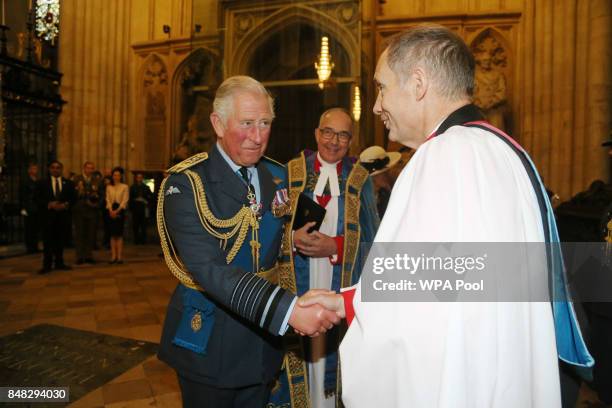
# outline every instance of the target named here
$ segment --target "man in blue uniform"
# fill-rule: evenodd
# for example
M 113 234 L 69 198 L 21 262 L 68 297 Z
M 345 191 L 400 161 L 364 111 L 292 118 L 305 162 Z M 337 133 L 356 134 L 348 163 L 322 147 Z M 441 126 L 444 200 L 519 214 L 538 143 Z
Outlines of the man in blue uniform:
M 217 135 L 217 144 L 210 152 L 197 154 L 169 169 L 170 176 L 162 183 L 158 205 L 158 228 L 165 258 L 170 270 L 180 281 L 170 301 L 161 339 L 159 357 L 177 371 L 185 407 L 263 407 L 267 401 L 271 384 L 280 368 L 283 354 L 280 339 L 290 325 L 297 330 L 312 335 L 323 333 L 337 321 L 336 316 L 320 307 L 304 308 L 297 306 L 295 295 L 277 285 L 278 276 L 274 267 L 278 256 L 285 217 L 289 213 L 284 166 L 262 157 L 266 148 L 274 115 L 272 99 L 260 83 L 248 76 L 229 77 L 217 91 L 210 120 Z

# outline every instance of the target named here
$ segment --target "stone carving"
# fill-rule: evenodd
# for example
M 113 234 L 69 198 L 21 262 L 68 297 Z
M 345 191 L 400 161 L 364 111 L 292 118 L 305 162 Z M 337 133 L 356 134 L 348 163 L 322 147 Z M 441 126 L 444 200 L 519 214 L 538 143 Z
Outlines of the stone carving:
M 25 60 L 26 46 L 26 41 L 27 37 L 25 32 L 21 32 L 17 33 L 17 49 L 15 55 L 17 59 Z
M 49 68 L 51 64 L 50 60 L 44 57 L 43 50 L 43 42 L 38 38 L 34 38 L 33 41 L 35 62 L 45 68 Z
M 143 82 L 146 96 L 146 111 L 147 117 L 164 117 L 166 111 L 165 96 L 167 92 L 168 83 L 167 76 L 167 72 L 163 61 L 155 55 L 150 61 L 145 70 Z
M 183 160 L 197 153 L 210 150 L 216 139 L 208 118 L 212 110 L 212 102 L 214 98 L 214 91 L 221 81 L 220 72 L 214 56 L 204 49 L 200 49 L 193 52 L 179 70 L 178 76 L 181 86 L 180 102 L 181 110 L 180 115 L 176 119 L 181 124 L 176 130 L 177 135 L 182 133 L 180 141 L 174 140 L 175 146 L 173 156 L 173 162 Z M 194 91 L 194 87 L 200 86 L 208 87 L 207 91 Z
M 253 16 L 250 14 L 243 13 L 245 14 L 241 14 L 237 15 L 236 20 L 236 27 L 239 34 L 242 35 L 246 33 L 253 25 Z
M 215 86 L 220 82 L 219 73 L 215 66 L 215 62 L 212 57 L 208 55 L 202 50 L 198 50 L 193 53 L 183 67 L 180 76 L 180 83 L 185 88 L 200 85 Z
M 349 24 L 353 23 L 357 20 L 358 12 L 357 3 L 341 3 L 337 9 L 337 19 L 341 21 L 345 24 Z
M 210 150 L 215 140 L 211 133 L 201 129 L 202 125 L 197 114 L 192 114 L 187 121 L 187 129 L 175 151 L 174 156 L 174 161 L 181 161 L 195 154 Z M 204 120 L 209 119 L 206 116 Z
M 168 92 L 168 76 L 166 67 L 162 59 L 158 55 L 153 55 L 146 63 L 143 76 L 143 90 L 145 101 L 145 124 L 144 128 L 145 156 L 145 166 L 148 168 L 164 168 L 168 165 L 164 145 L 161 141 L 165 140 L 166 124 L 166 99 Z
M 477 38 L 472 47 L 476 62 L 476 69 L 475 74 L 476 86 L 474 92 L 474 103 L 481 108 L 490 123 L 502 130 L 506 130 L 506 120 L 508 95 L 507 94 L 506 69 L 508 62 L 508 57 L 506 51 L 499 41 L 490 31 L 486 31 Z

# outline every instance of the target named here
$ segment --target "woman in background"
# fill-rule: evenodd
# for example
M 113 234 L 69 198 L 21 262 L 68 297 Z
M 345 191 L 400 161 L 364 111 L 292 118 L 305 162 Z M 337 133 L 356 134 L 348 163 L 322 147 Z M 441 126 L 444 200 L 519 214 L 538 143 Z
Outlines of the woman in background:
M 122 264 L 123 236 L 125 217 L 125 211 L 127 207 L 129 198 L 129 189 L 127 184 L 123 183 L 124 170 L 120 167 L 115 167 L 112 171 L 112 179 L 111 184 L 106 187 L 106 206 L 110 219 L 110 230 L 111 264 L 117 263 Z

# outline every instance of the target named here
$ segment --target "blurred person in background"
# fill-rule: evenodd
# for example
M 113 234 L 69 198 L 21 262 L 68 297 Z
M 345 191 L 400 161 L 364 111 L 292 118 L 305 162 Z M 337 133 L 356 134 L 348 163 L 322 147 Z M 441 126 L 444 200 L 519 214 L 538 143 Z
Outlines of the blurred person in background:
M 132 222 L 134 241 L 135 244 L 146 244 L 146 232 L 148 209 L 153 194 L 147 185 L 143 183 L 144 177 L 142 173 L 135 173 L 134 182 L 130 188 L 129 201 L 130 205 L 129 205 L 132 215 Z
M 110 220 L 110 230 L 111 264 L 117 263 L 122 264 L 123 240 L 125 217 L 125 213 L 129 200 L 129 189 L 127 184 L 123 183 L 124 170 L 120 167 L 115 167 L 112 171 L 111 178 L 111 184 L 107 185 L 106 190 L 106 207 Z
M 82 174 L 75 176 L 74 181 L 76 189 L 77 197 L 73 210 L 73 215 L 75 231 L 74 238 L 77 259 L 76 264 L 79 265 L 85 263 L 95 264 L 92 253 L 95 241 L 96 228 L 96 221 L 101 198 L 99 188 L 100 181 L 94 174 L 95 167 L 93 162 L 87 161 L 83 164 L 83 169 Z
M 36 192 L 38 181 L 38 173 L 39 169 L 37 164 L 32 163 L 28 166 L 27 175 L 21 186 L 21 193 L 20 197 L 21 203 L 21 214 L 24 218 L 24 240 L 27 252 L 29 254 L 38 252 L 39 231 L 40 229 L 39 225 L 40 221 L 39 216 L 39 212 L 36 201 Z
M 105 200 L 101 200 L 99 208 L 103 225 L 103 237 L 102 244 L 105 249 L 110 249 L 110 220 L 109 213 L 106 208 L 106 192 L 107 186 L 111 184 L 112 180 L 110 175 L 105 175 L 102 180 L 101 185 L 101 195 Z

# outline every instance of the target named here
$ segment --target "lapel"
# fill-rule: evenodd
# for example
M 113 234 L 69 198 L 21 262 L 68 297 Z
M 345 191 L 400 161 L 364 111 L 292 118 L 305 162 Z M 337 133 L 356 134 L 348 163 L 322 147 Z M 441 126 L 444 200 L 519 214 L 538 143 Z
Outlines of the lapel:
M 236 201 L 242 204 L 244 204 L 247 192 L 247 188 L 239 176 L 231 170 L 232 169 L 222 156 L 215 144 L 209 155 L 209 162 L 207 179 L 215 185 L 215 191 L 218 191 Z
M 47 194 L 50 200 L 51 200 L 54 198 L 53 189 L 53 180 L 51 176 L 49 175 L 45 184 Z
M 261 198 L 262 208 L 264 211 L 269 209 L 276 189 L 276 185 L 273 180 L 273 176 L 268 169 L 263 160 L 260 160 L 256 167 L 257 168 L 260 187 Z

